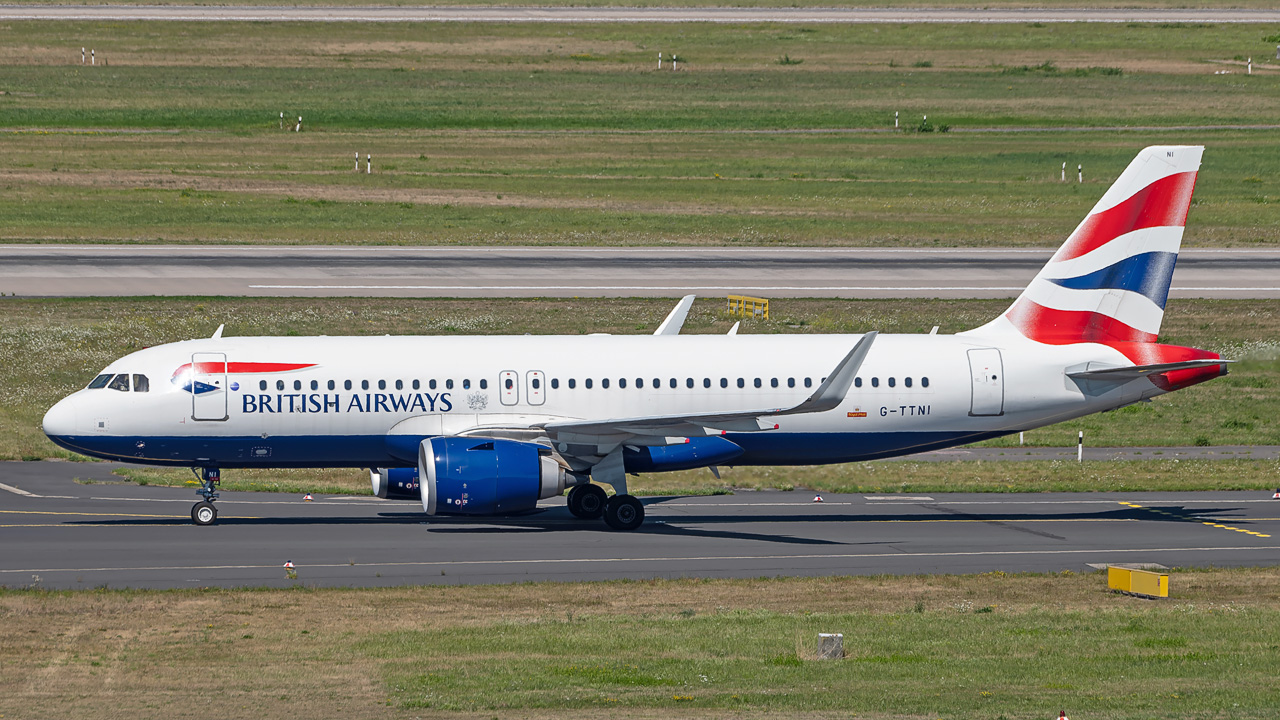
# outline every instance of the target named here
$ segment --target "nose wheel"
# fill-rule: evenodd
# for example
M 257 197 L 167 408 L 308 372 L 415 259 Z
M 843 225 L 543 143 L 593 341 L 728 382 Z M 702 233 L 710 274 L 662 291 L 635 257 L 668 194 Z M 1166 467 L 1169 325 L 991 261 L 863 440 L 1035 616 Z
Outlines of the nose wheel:
M 193 468 L 193 472 L 200 478 L 202 485 L 196 492 L 205 499 L 192 506 L 191 515 L 193 523 L 199 526 L 206 526 L 214 524 L 217 518 L 217 511 L 214 503 L 219 497 L 215 487 L 220 483 L 220 471 L 216 468 Z

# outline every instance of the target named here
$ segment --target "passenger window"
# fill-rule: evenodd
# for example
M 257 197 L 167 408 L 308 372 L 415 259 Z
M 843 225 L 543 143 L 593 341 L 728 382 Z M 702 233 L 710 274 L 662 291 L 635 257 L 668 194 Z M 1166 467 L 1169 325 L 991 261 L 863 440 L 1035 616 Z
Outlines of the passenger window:
M 420 382 L 418 379 L 414 379 L 411 386 L 413 390 L 419 390 L 420 388 Z
M 435 379 L 431 379 L 430 381 L 429 379 L 428 385 L 429 389 L 434 390 L 437 388 L 437 382 Z
M 896 386 L 896 379 L 893 377 L 889 377 L 888 380 L 888 386 L 892 388 Z
M 772 378 L 771 381 L 771 388 L 775 388 L 779 387 L 779 382 L 777 378 Z
M 487 379 L 481 379 L 479 383 L 480 388 L 483 389 L 487 389 L 488 385 L 487 384 Z
M 757 389 L 762 387 L 762 382 L 760 378 L 755 378 L 753 383 L 755 388 L 757 388 Z
M 399 379 L 398 378 L 395 382 L 395 389 L 398 390 L 402 390 L 403 388 L 403 381 Z
M 878 377 L 872 377 L 871 379 L 871 383 L 872 387 L 877 387 L 879 386 L 879 382 Z
M 572 378 L 571 377 L 568 381 L 568 388 L 573 390 L 576 386 L 576 379 Z
M 504 381 L 505 389 L 509 390 L 513 389 L 514 385 L 514 381 L 510 378 L 506 378 Z
M 448 389 L 453 389 L 454 384 L 452 379 L 447 379 L 445 382 L 445 388 Z
M 921 385 L 924 389 L 929 387 L 929 379 L 926 377 L 922 377 L 921 380 Z
M 469 379 L 465 379 L 462 381 L 462 385 L 463 389 L 470 389 L 471 385 L 471 384 Z
M 586 389 L 592 389 L 592 387 L 593 383 L 591 378 L 587 378 L 584 382 L 584 385 Z
M 686 383 L 686 387 L 689 388 L 693 388 L 695 383 L 694 384 L 694 379 L 690 377 L 691 378 L 687 378 Z
M 745 386 L 745 382 L 744 378 L 738 378 L 737 381 L 737 387 L 740 388 L 744 388 Z
M 100 374 L 93 379 L 88 385 L 88 389 L 100 389 L 106 386 L 112 376 L 111 374 Z M 265 382 L 264 384 L 264 390 L 265 388 Z
M 669 386 L 672 390 L 673 389 L 677 388 L 677 379 L 675 378 L 670 378 L 669 382 Z
M 386 388 L 386 381 L 380 379 L 378 382 L 378 389 L 381 390 L 385 390 Z
M 905 387 L 910 388 L 912 387 L 912 379 L 911 377 L 908 377 L 904 378 L 904 383 Z
M 626 388 L 626 379 L 624 378 L 620 378 L 618 382 L 619 388 L 624 389 Z
M 108 388 L 119 391 L 128 392 L 130 388 L 129 375 L 127 374 L 118 374 L 112 379 L 108 385 Z
M 608 389 L 610 385 L 610 382 L 608 378 L 604 378 L 603 380 L 602 378 L 601 384 L 603 389 Z
M 263 391 L 267 390 L 268 386 L 268 384 L 266 380 L 261 380 L 259 384 L 260 390 Z
M 352 389 L 352 381 L 348 379 L 344 381 L 344 389 L 348 391 Z
M 310 388 L 313 392 L 314 391 L 319 389 L 319 385 L 318 381 L 314 380 L 313 379 L 310 383 Z
M 302 389 L 302 385 L 300 380 L 294 380 L 293 387 L 294 391 L 299 391 Z
M 722 377 L 720 380 L 720 387 L 723 388 L 727 388 L 728 386 L 728 382 L 727 378 Z
M 541 388 L 541 382 L 537 377 L 532 380 L 532 387 L 536 390 Z
M 327 389 L 330 390 L 334 390 L 335 388 L 335 381 L 330 379 L 327 383 Z
M 792 377 L 793 378 L 788 378 L 787 382 L 787 386 L 790 388 L 794 388 L 796 384 L 794 378 Z
M 638 389 L 643 389 L 644 385 L 644 381 L 643 378 L 636 378 L 635 383 L 635 387 Z
M 369 385 L 369 381 L 367 380 L 362 380 L 361 383 L 361 388 L 364 390 L 368 390 L 370 386 Z
M 149 392 L 149 381 L 147 376 L 139 374 L 133 374 L 133 384 L 134 392 Z
M 808 388 L 812 386 L 812 382 L 811 378 L 807 377 L 803 381 L 804 387 Z
M 559 382 L 558 378 L 552 378 L 549 386 L 553 389 L 559 389 Z
M 704 378 L 703 383 L 703 387 L 706 388 L 710 388 L 711 386 L 711 379 L 709 378 Z
M 854 383 L 854 387 L 861 388 L 863 384 L 862 378 L 858 377 L 855 377 Z
M 661 383 L 660 378 L 653 378 L 652 385 L 653 389 L 661 389 Z
M 283 380 L 277 380 L 276 386 L 278 391 L 283 391 L 285 388 L 285 384 Z

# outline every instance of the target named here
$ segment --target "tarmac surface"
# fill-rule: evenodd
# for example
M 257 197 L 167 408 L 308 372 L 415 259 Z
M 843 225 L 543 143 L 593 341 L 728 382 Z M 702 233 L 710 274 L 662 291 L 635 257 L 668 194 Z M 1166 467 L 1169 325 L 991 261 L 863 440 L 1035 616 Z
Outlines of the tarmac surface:
M 1089 570 L 1092 564 L 1151 563 L 1167 566 L 1259 566 L 1280 563 L 1280 501 L 1263 492 L 1093 493 L 1066 494 L 827 495 L 817 504 L 811 492 L 744 492 L 729 496 L 644 498 L 648 520 L 636 533 L 612 533 L 599 522 L 573 519 L 560 497 L 523 516 L 500 518 L 430 518 L 418 503 L 323 495 L 304 503 L 298 495 L 223 492 L 218 525 L 196 528 L 188 519 L 193 490 L 118 483 L 107 463 L 0 462 L 0 586 L 57 588 L 255 586 L 368 586 L 671 577 L 739 577 Z M 295 563 L 297 580 L 286 579 L 282 564 Z
M 869 8 L 765 8 L 505 7 L 366 7 L 190 5 L 120 5 L 60 5 L 0 6 L 0 20 L 47 19 L 62 20 L 271 21 L 354 22 L 646 22 L 703 22 L 726 23 L 763 22 L 829 23 L 1056 23 L 1064 22 L 1247 23 L 1280 23 L 1280 9 L 1090 8 L 1039 9 Z
M 1053 249 L 702 248 L 364 247 L 312 246 L 0 245 L 0 293 L 31 297 L 152 296 L 467 297 L 614 297 L 751 294 L 768 297 L 923 298 L 1015 298 L 1052 254 Z M 1280 250 L 1191 249 L 1180 252 L 1170 297 L 1241 298 L 1280 298 Z

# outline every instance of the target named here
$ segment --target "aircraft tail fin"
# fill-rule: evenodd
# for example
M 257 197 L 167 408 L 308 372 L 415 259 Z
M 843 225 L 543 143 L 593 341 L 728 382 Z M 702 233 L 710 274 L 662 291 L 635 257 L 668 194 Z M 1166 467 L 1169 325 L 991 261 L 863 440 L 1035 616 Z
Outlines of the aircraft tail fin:
M 1152 146 L 1141 151 L 1009 309 L 991 323 L 973 332 L 1015 331 L 1037 342 L 1057 345 L 1086 342 L 1111 343 L 1153 343 L 1157 339 L 1203 151 L 1201 146 Z

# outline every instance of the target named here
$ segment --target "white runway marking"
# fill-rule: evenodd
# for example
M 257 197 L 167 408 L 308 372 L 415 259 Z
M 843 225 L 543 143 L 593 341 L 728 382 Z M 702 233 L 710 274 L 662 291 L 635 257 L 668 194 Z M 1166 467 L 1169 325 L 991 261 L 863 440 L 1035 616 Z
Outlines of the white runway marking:
M 1 483 L 0 484 L 0 490 L 7 491 L 18 495 L 30 497 L 36 497 L 34 494 L 16 487 Z
M 511 560 L 421 561 L 409 562 L 355 563 L 359 567 L 414 567 L 520 565 L 552 564 L 556 565 L 659 562 L 664 563 L 681 562 L 833 560 L 892 558 L 1024 556 L 1135 553 L 1277 551 L 1280 546 L 1234 546 L 1228 547 L 1134 548 L 1051 550 L 936 552 L 905 553 L 897 552 L 848 554 L 745 555 L 729 556 L 535 559 Z M 149 567 L 47 568 L 22 569 L 0 569 L 0 573 L 169 571 L 279 569 L 279 564 L 262 565 L 153 566 Z M 333 568 L 352 567 L 352 562 L 337 563 L 298 564 L 299 568 Z

